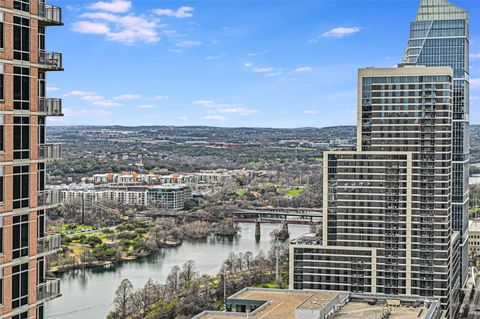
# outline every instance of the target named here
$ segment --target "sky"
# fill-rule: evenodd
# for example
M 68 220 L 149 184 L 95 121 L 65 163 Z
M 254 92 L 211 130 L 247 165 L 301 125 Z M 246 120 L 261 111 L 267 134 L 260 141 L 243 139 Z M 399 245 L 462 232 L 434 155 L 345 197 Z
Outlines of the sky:
M 47 77 L 47 97 L 63 98 L 64 118 L 49 117 L 49 125 L 170 125 L 181 126 L 200 125 L 234 127 L 322 127 L 340 125 L 356 125 L 357 68 L 366 67 L 392 67 L 401 61 L 409 35 L 409 26 L 416 16 L 419 0 L 311 0 L 307 1 L 269 0 L 208 0 L 186 1 L 152 0 L 106 0 L 102 1 L 74 0 L 48 0 L 49 4 L 62 6 L 64 27 L 48 27 L 46 33 L 47 51 L 63 52 L 64 72 L 48 72 Z M 477 0 L 456 0 L 456 4 L 470 11 L 471 26 L 471 124 L 480 124 L 480 7 Z

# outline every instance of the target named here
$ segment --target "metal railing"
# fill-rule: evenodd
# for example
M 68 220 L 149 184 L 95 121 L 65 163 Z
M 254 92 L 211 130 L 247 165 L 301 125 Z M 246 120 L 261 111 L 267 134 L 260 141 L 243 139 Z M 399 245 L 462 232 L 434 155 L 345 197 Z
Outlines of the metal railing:
M 59 234 L 53 234 L 55 235 L 51 235 L 41 238 L 40 237 L 37 241 L 37 254 L 44 254 L 49 253 L 53 254 L 59 251 L 61 246 L 61 235 Z
M 60 204 L 61 200 L 61 194 L 60 190 L 50 189 L 46 189 L 48 190 L 39 191 L 37 194 L 37 204 L 39 207 L 48 206 L 52 206 Z
M 62 11 L 60 7 L 55 6 L 47 4 L 43 1 L 39 1 L 38 12 L 39 17 L 43 18 L 45 21 L 52 22 L 55 24 L 62 24 Z
M 45 113 L 49 116 L 63 116 L 62 109 L 62 99 L 56 98 L 40 98 L 39 96 L 38 101 L 38 112 Z
M 45 278 L 45 282 L 44 283 L 40 283 L 37 287 L 37 302 L 44 302 L 58 297 L 61 295 L 60 288 L 60 279 L 56 278 Z
M 62 55 L 61 53 L 53 52 L 49 52 L 41 50 L 42 51 L 39 51 L 38 63 L 46 68 L 53 70 L 63 70 Z
M 41 160 L 57 160 L 61 158 L 61 145 L 59 144 L 41 144 L 43 145 L 39 145 L 38 154 L 38 158 Z

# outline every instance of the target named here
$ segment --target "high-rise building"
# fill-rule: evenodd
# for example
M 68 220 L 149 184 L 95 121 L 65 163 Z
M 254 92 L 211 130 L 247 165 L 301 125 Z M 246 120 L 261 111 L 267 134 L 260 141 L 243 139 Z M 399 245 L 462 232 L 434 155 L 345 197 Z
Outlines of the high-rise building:
M 453 146 L 453 154 L 452 217 L 453 229 L 461 234 L 461 264 L 462 284 L 466 280 L 468 268 L 468 223 L 469 189 L 469 84 L 469 17 L 466 11 L 450 3 L 446 0 L 421 0 L 420 7 L 415 21 L 411 25 L 410 37 L 402 63 L 412 65 L 437 66 L 451 66 L 454 71 Z
M 57 205 L 45 188 L 46 178 L 46 162 L 60 158 L 60 146 L 46 143 L 46 116 L 61 116 L 61 100 L 46 97 L 46 75 L 48 71 L 62 71 L 62 54 L 45 51 L 45 42 L 46 30 L 48 26 L 62 25 L 61 9 L 47 4 L 42 0 L 5 0 L 0 2 L 0 194 L 0 318 L 16 319 L 33 318 L 44 319 L 44 303 L 60 295 L 59 280 L 49 277 L 46 271 L 46 257 L 59 249 L 59 235 L 46 235 L 45 215 L 47 210 Z
M 404 67 L 389 69 L 360 69 L 359 74 L 359 102 L 357 151 L 340 151 L 324 152 L 324 173 L 323 229 L 322 238 L 302 237 L 291 244 L 291 266 L 290 287 L 296 289 L 321 289 L 404 296 L 417 296 L 440 299 L 444 310 L 453 313 L 458 305 L 459 273 L 459 234 L 451 229 L 453 70 L 449 67 Z

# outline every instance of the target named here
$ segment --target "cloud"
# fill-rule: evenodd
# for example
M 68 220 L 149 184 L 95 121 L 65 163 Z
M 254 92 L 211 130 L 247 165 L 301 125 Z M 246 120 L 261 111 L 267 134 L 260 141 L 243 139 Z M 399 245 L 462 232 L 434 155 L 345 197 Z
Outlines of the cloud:
M 361 31 L 361 27 L 338 27 L 330 30 L 322 34 L 321 36 L 325 38 L 341 38 L 357 33 Z
M 119 106 L 122 105 L 118 103 L 110 100 L 106 100 L 103 96 L 97 95 L 83 95 L 82 97 L 81 95 L 81 100 L 98 106 L 103 106 L 112 107 Z
M 133 100 L 141 98 L 141 95 L 135 94 L 123 94 L 114 98 L 116 100 L 124 101 L 127 100 Z
M 247 68 L 249 68 L 253 66 L 254 65 L 250 62 L 246 62 L 245 64 L 244 62 L 244 66 Z
M 195 9 L 192 7 L 186 6 L 182 6 L 176 10 L 168 9 L 157 9 L 153 10 L 154 13 L 159 16 L 165 16 L 179 18 L 189 18 L 193 16 L 191 12 Z
M 90 92 L 78 90 L 72 90 L 74 91 L 70 91 L 67 95 L 66 93 L 66 96 L 80 96 L 93 95 L 97 93 L 93 92 Z
M 298 72 L 299 73 L 304 72 L 308 72 L 313 70 L 313 68 L 309 66 L 305 66 L 303 67 L 299 67 L 294 70 L 294 72 Z
M 110 28 L 106 25 L 103 23 L 98 23 L 87 21 L 78 21 L 73 24 L 72 30 L 79 33 L 96 34 L 107 34 L 110 32 Z
M 474 53 L 470 54 L 470 58 L 473 59 L 480 59 L 480 52 L 478 53 Z
M 258 67 L 254 69 L 253 72 L 258 73 L 270 73 L 275 71 L 275 69 L 271 67 Z
M 51 92 L 55 91 L 59 91 L 60 89 L 60 88 L 53 86 L 48 86 L 47 85 L 46 90 Z
M 169 99 L 169 96 L 161 95 L 157 96 L 156 96 L 152 99 L 157 100 L 165 100 Z
M 269 51 L 265 49 L 264 50 L 256 52 L 253 52 L 247 53 L 247 56 L 250 57 L 258 56 L 266 54 Z
M 183 122 L 188 121 L 188 117 L 184 116 L 180 117 L 179 120 Z
M 201 118 L 202 120 L 211 121 L 225 121 L 228 119 L 224 116 L 220 115 L 208 115 Z
M 229 107 L 223 108 L 224 107 L 216 109 L 216 110 L 221 113 L 229 113 L 238 114 L 244 116 L 252 115 L 258 113 L 259 111 L 254 109 L 250 109 L 242 107 Z
M 104 34 L 108 40 L 122 43 L 127 45 L 131 45 L 139 43 L 154 43 L 160 40 L 157 30 L 157 25 L 156 21 L 143 15 L 128 14 L 124 15 L 120 14 L 130 11 L 130 6 L 127 10 L 123 9 L 113 10 L 106 10 L 111 12 L 88 12 L 79 16 L 84 19 L 73 23 L 72 31 L 88 34 Z M 118 3 L 132 3 L 129 1 L 114 1 L 106 4 Z M 97 6 L 89 6 L 93 9 L 105 10 Z M 105 4 L 104 2 L 97 2 L 97 3 Z
M 224 53 L 222 53 L 217 55 L 211 56 L 209 56 L 205 57 L 205 60 L 215 60 L 220 59 L 226 56 L 228 54 Z
M 304 114 L 308 114 L 310 115 L 316 114 L 320 113 L 316 110 L 304 110 Z
M 474 90 L 480 89 L 480 78 L 475 78 L 477 79 L 470 79 L 470 87 L 473 91 Z
M 151 104 L 142 104 L 144 105 L 139 105 L 136 107 L 143 109 L 151 109 L 155 107 L 155 105 Z
M 259 112 L 258 110 L 245 107 L 243 104 L 229 104 L 217 103 L 211 100 L 195 100 L 193 104 L 202 106 L 207 112 L 212 113 L 224 113 L 235 114 L 243 116 L 247 116 L 255 114 Z
M 109 116 L 113 114 L 112 112 L 105 110 L 89 110 L 85 109 L 75 110 L 67 108 L 63 109 L 66 118 L 67 117 L 75 117 L 96 116 Z
M 99 1 L 94 3 L 87 7 L 90 9 L 93 10 L 99 10 L 117 13 L 124 13 L 130 11 L 132 5 L 131 1 L 123 0 L 113 0 L 109 2 L 105 1 Z
M 198 41 L 184 41 L 176 43 L 177 48 L 178 47 L 191 47 L 198 46 L 202 44 L 202 42 Z

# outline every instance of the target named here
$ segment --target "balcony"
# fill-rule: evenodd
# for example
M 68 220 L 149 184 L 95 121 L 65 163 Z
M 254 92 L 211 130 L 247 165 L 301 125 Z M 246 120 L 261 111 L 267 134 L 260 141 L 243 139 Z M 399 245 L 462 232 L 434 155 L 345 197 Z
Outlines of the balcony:
M 61 145 L 59 144 L 41 144 L 43 145 L 39 145 L 38 154 L 39 161 L 40 160 L 53 161 L 61 159 Z
M 62 11 L 60 7 L 55 6 L 47 4 L 43 1 L 39 1 L 38 6 L 38 16 L 45 26 L 63 25 L 62 18 Z
M 52 189 L 47 189 L 49 190 L 39 191 L 37 194 L 37 203 L 38 207 L 46 207 L 48 206 L 53 208 L 54 207 L 59 205 L 61 200 L 61 194 L 60 190 Z
M 39 96 L 38 101 L 38 112 L 47 114 L 45 115 L 48 116 L 63 116 L 62 109 L 62 100 L 57 98 L 40 98 Z
M 61 296 L 60 289 L 60 279 L 56 278 L 45 278 L 45 282 L 43 283 L 38 284 L 37 289 L 37 303 L 43 303 L 52 300 Z
M 38 62 L 38 64 L 42 67 L 47 70 L 58 71 L 63 71 L 62 54 L 60 53 L 55 52 L 39 51 Z
M 61 245 L 61 235 L 59 234 L 55 234 L 48 236 L 44 237 L 37 240 L 37 254 L 42 255 L 49 255 L 57 253 L 60 249 Z

